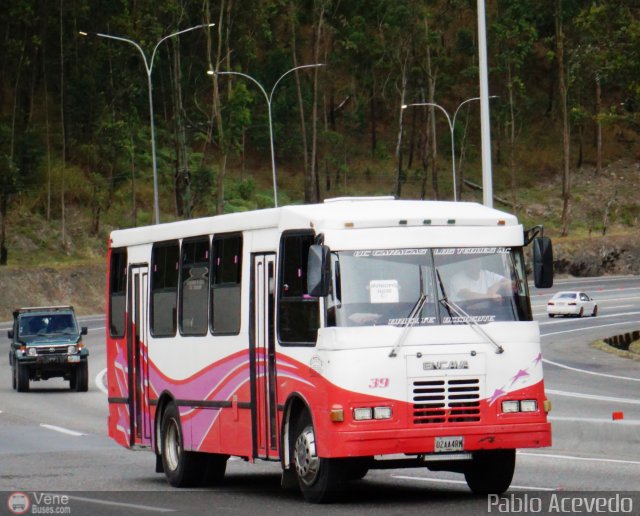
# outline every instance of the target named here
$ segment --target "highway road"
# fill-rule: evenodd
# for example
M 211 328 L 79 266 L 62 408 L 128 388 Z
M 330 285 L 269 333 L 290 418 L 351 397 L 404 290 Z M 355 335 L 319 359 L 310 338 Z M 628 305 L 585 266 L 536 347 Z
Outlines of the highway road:
M 490 506 L 486 497 L 472 497 L 462 476 L 419 469 L 371 471 L 364 480 L 355 483 L 339 504 L 319 507 L 305 504 L 298 494 L 279 490 L 279 465 L 266 463 L 250 464 L 230 459 L 224 487 L 179 491 L 168 486 L 163 475 L 154 473 L 154 457 L 150 452 L 126 450 L 111 442 L 106 433 L 107 404 L 102 375 L 105 367 L 104 316 L 81 318 L 81 324 L 90 327 L 85 341 L 90 350 L 90 387 L 87 393 L 69 392 L 68 383 L 57 379 L 32 384 L 29 394 L 12 391 L 6 351 L 0 354 L 0 499 L 0 514 L 9 514 L 5 500 L 15 491 L 27 492 L 32 499 L 38 493 L 58 494 L 53 500 L 40 500 L 40 508 L 48 506 L 68 514 L 230 513 L 329 514 L 475 514 L 489 512 Z M 552 401 L 553 447 L 518 452 L 516 472 L 510 492 L 516 496 L 547 497 L 554 493 L 584 496 L 583 490 L 611 498 L 620 492 L 634 498 L 634 514 L 640 512 L 640 499 L 637 490 L 640 483 L 640 363 L 590 347 L 593 340 L 640 328 L 640 276 L 557 280 L 553 289 L 542 291 L 532 290 L 532 307 L 541 329 L 547 394 Z M 548 319 L 545 302 L 555 291 L 581 289 L 596 298 L 600 309 L 597 317 Z M 1 336 L 8 352 L 7 324 L 0 324 Z M 612 420 L 612 412 L 623 412 L 623 420 Z

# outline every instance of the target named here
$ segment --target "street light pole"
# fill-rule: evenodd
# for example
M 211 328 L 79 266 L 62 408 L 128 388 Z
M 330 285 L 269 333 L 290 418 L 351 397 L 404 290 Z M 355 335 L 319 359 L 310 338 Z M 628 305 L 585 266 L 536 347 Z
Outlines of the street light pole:
M 95 36 L 125 42 L 134 46 L 139 52 L 142 57 L 148 81 L 148 93 L 152 157 L 154 200 L 154 216 L 155 224 L 160 224 L 160 219 L 158 189 L 157 165 L 155 135 L 152 87 L 152 81 L 151 76 L 156 53 L 161 43 L 168 39 L 199 28 L 215 26 L 215 23 L 197 25 L 171 34 L 160 39 L 155 46 L 152 52 L 150 61 L 148 61 L 145 53 L 139 44 L 132 40 L 125 38 L 102 33 L 78 31 L 80 36 Z
M 401 109 L 405 109 L 409 107 L 422 106 L 431 106 L 437 108 L 443 112 L 447 120 L 450 129 L 451 143 L 452 168 L 453 182 L 453 191 L 454 201 L 457 201 L 457 191 L 456 168 L 455 142 L 454 131 L 456 118 L 461 107 L 471 101 L 480 100 L 480 97 L 475 97 L 467 99 L 458 105 L 452 118 L 450 116 L 448 112 L 441 106 L 439 104 L 427 102 L 402 105 Z M 493 96 L 489 98 L 494 98 L 497 96 Z
M 270 140 L 271 163 L 272 169 L 273 190 L 274 194 L 274 207 L 278 208 L 277 182 L 275 158 L 274 141 L 272 118 L 272 109 L 271 107 L 274 93 L 276 88 L 282 79 L 293 71 L 306 68 L 325 66 L 322 63 L 311 64 L 298 66 L 287 71 L 279 77 L 268 95 L 264 88 L 256 79 L 249 75 L 241 72 L 231 71 L 222 71 L 208 70 L 207 75 L 235 75 L 243 77 L 253 82 L 260 90 L 266 99 L 268 111 L 268 117 Z
M 490 124 L 489 113 L 488 61 L 487 60 L 487 44 L 485 10 L 485 0 L 477 0 L 478 33 L 479 73 L 479 81 L 481 105 L 481 134 L 482 156 L 483 198 L 483 204 L 488 207 L 493 207 L 492 169 Z

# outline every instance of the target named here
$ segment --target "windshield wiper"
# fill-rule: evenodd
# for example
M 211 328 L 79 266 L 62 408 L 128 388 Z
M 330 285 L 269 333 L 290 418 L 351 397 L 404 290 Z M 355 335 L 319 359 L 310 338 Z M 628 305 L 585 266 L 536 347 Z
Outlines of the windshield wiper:
M 454 318 L 451 312 L 451 308 L 449 306 L 445 289 L 438 269 L 435 270 L 441 292 L 442 293 L 442 297 L 441 302 L 444 301 L 443 306 L 446 308 L 450 318 Z
M 410 330 L 415 324 L 416 320 L 422 309 L 426 301 L 427 297 L 424 291 L 424 286 L 422 268 L 423 267 L 419 266 L 420 296 L 409 313 L 406 320 L 402 326 L 403 330 L 395 345 L 393 347 L 388 356 L 393 357 L 397 356 L 397 351 L 405 341 Z
M 442 293 L 442 297 L 439 301 L 447 310 L 447 311 L 452 319 L 451 311 L 455 312 L 456 315 L 461 318 L 463 322 L 471 327 L 484 337 L 496 347 L 496 353 L 500 354 L 504 352 L 504 348 L 495 341 L 487 332 L 483 330 L 477 322 L 458 305 L 454 302 L 448 300 L 444 286 L 440 277 L 439 271 L 436 268 L 436 273 Z

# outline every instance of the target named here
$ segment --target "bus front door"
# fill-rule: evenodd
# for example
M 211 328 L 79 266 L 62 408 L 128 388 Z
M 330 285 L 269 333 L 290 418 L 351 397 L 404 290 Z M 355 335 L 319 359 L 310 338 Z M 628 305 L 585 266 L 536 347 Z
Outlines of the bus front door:
M 148 339 L 147 317 L 148 297 L 148 265 L 131 265 L 130 270 L 128 320 L 127 336 L 128 354 L 128 365 L 129 401 L 131 445 L 151 445 L 151 434 L 148 383 L 148 355 L 147 351 Z
M 277 403 L 276 378 L 275 330 L 274 325 L 275 293 L 275 254 L 270 254 L 253 255 L 252 286 L 252 329 L 251 334 L 252 394 L 253 448 L 254 456 L 265 459 L 278 459 L 278 437 L 279 421 Z

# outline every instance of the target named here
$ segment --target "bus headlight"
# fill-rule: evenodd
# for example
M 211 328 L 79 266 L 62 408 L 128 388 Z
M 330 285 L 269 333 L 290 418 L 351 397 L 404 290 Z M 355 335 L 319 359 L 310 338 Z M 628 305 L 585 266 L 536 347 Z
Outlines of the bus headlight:
M 371 407 L 366 407 L 362 408 L 353 408 L 353 416 L 354 420 L 358 421 L 367 420 L 371 420 L 373 416 L 373 411 Z
M 537 404 L 537 400 L 533 399 L 527 400 L 508 400 L 502 402 L 502 412 L 505 413 L 532 412 L 537 412 L 538 408 Z
M 520 403 L 520 411 L 523 412 L 536 412 L 538 409 L 536 400 L 521 400 Z
M 67 352 L 69 354 L 75 354 L 77 351 L 77 349 L 75 345 L 70 345 L 69 347 L 68 345 Z
M 27 350 L 27 356 L 33 357 L 37 356 L 37 349 L 34 347 L 28 347 Z
M 516 400 L 510 400 L 508 401 L 503 401 L 502 404 L 502 412 L 505 413 L 512 413 L 519 412 L 519 402 Z
M 375 407 L 373 410 L 373 415 L 374 419 L 391 419 L 392 415 L 392 411 L 391 407 L 387 406 L 383 406 L 379 407 Z

